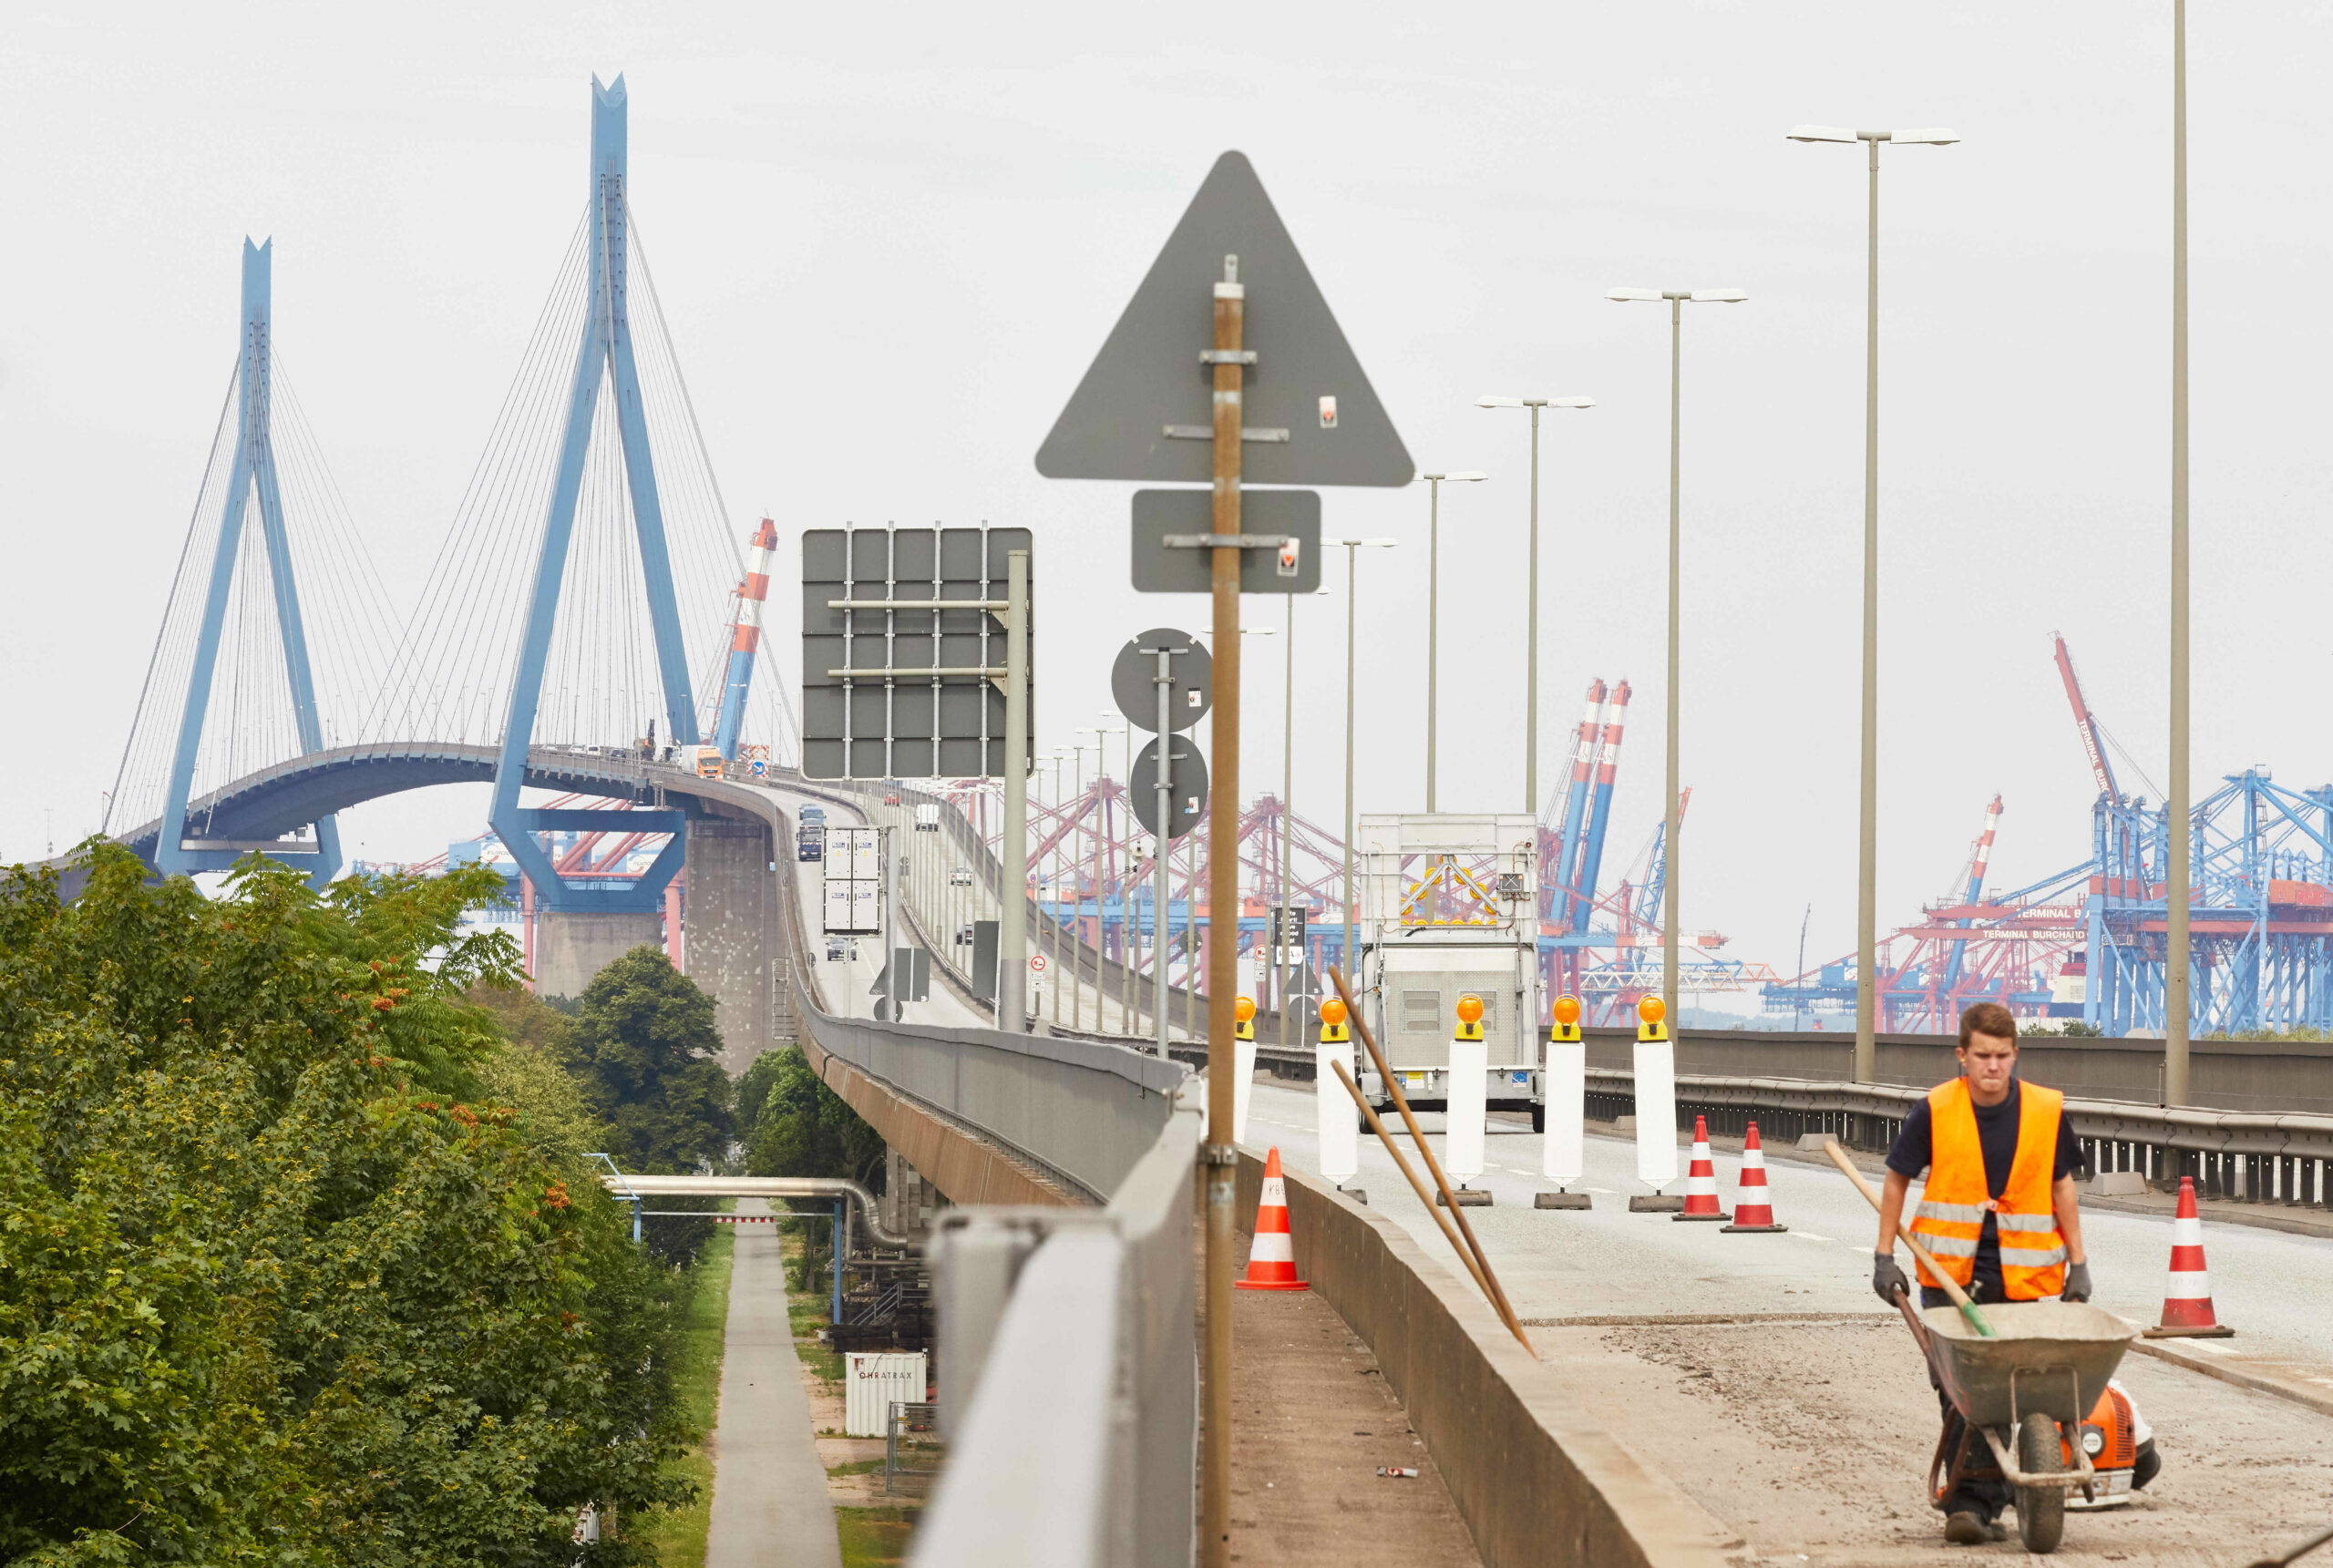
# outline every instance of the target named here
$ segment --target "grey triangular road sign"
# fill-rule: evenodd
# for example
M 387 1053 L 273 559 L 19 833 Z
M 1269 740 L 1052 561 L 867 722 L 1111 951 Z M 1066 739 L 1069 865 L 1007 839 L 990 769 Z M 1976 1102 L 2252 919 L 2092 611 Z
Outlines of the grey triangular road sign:
M 1039 451 L 1035 466 L 1047 477 L 1207 483 L 1212 479 L 1211 440 L 1168 437 L 1167 426 L 1203 431 L 1210 423 L 1212 373 L 1200 357 L 1212 343 L 1212 285 L 1223 278 L 1225 255 L 1236 253 L 1246 294 L 1244 345 L 1258 356 L 1246 374 L 1245 426 L 1251 431 L 1286 431 L 1286 439 L 1249 439 L 1243 446 L 1243 482 L 1260 485 L 1402 486 L 1413 478 L 1413 462 L 1247 158 L 1233 150 L 1218 159 Z

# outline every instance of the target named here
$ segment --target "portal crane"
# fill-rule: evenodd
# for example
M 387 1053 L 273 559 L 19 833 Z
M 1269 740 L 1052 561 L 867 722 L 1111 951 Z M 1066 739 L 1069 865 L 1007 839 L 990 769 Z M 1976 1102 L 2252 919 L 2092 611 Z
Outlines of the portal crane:
M 2120 804 L 2122 799 L 2105 752 L 2103 731 L 2086 701 L 2062 634 L 2053 633 L 2055 658 L 2098 788 L 2112 803 Z
M 776 537 L 773 520 L 764 517 L 751 540 L 752 554 L 748 572 L 734 594 L 737 609 L 732 625 L 732 644 L 715 733 L 715 747 L 724 762 L 735 760 L 745 711 L 756 656 Z

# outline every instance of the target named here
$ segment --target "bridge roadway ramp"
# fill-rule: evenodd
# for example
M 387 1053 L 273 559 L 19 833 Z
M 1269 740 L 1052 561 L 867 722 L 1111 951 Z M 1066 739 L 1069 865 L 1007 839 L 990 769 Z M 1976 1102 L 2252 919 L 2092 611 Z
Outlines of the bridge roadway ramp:
M 797 961 L 820 948 L 798 992 L 801 1043 L 819 1073 L 952 1201 L 937 1251 L 946 1254 L 949 1226 L 1022 1227 L 1042 1239 L 1018 1257 L 1010 1297 L 972 1351 L 950 1343 L 951 1286 L 941 1280 L 943 1405 L 955 1409 L 951 1461 L 922 1528 L 921 1562 L 1187 1563 L 1193 1543 L 1197 1108 L 1204 1083 L 1181 1065 L 1103 1040 L 1000 1033 L 981 1024 L 975 1004 L 934 984 L 933 1020 L 884 1025 L 840 1014 L 841 986 L 863 995 L 872 968 L 825 962 L 810 877 L 782 859 L 779 947 Z M 1558 1404 L 1485 1313 L 1405 1235 L 1366 1211 L 1354 1210 L 1376 1245 L 1353 1246 L 1354 1268 L 1323 1270 L 1319 1298 L 1342 1316 L 1335 1333 L 1310 1324 L 1321 1355 L 1372 1357 L 1395 1399 L 1439 1389 L 1443 1426 L 1408 1421 L 1444 1476 L 1485 1563 L 1719 1563 L 1725 1533 L 1670 1483 L 1626 1455 L 1597 1422 Z M 1410 1534 L 1391 1530 L 1347 1560 L 1391 1560 Z M 803 797 L 792 790 L 755 789 L 757 810 L 791 815 Z M 1363 1440 L 1336 1440 L 1397 1460 L 1376 1442 L 1388 1413 L 1380 1395 Z M 1247 1517 L 1274 1502 L 1277 1485 L 1253 1486 L 1235 1504 Z M 1273 1456 L 1259 1442 L 1242 1473 L 1271 1482 Z M 1280 1433 L 1299 1472 L 1310 1435 Z M 951 1362 L 979 1389 L 944 1387 Z M 1379 1308 L 1364 1329 L 1348 1302 Z M 1328 1348 L 1351 1327 L 1366 1345 Z M 1449 1429 L 1454 1415 L 1475 1435 L 1464 1443 Z M 1351 1421 L 1341 1398 L 1321 1401 Z
M 1614 1442 L 1742 1543 L 1725 1553 L 1731 1563 L 1917 1563 L 1965 1562 L 1968 1551 L 1946 1546 L 1921 1490 L 1936 1434 L 1936 1403 L 1910 1336 L 1868 1289 L 1876 1222 L 1868 1207 L 1829 1166 L 1769 1149 L 1769 1177 L 1782 1235 L 1752 1235 L 1625 1212 L 1635 1168 L 1633 1143 L 1592 1130 L 1587 1147 L 1591 1213 L 1534 1210 L 1543 1143 L 1524 1120 L 1494 1118 L 1483 1186 L 1495 1202 L 1468 1214 L 1562 1396 L 1607 1424 Z M 2133 1507 L 2070 1517 L 2061 1559 L 2244 1564 L 2324 1523 L 2333 1460 L 2333 1415 L 2135 1353 L 2120 1374 L 2155 1431 L 2164 1471 Z M 2333 1240 L 2229 1224 L 2210 1228 L 2205 1241 L 2218 1314 L 2241 1329 L 2235 1346 L 2309 1369 L 2333 1392 Z M 2102 1305 L 2138 1322 L 2155 1320 L 2169 1256 L 2170 1224 L 2161 1216 L 2084 1209 L 2084 1231 Z M 1312 1091 L 1259 1081 L 1251 1111 L 1250 1142 L 1278 1144 L 1294 1180 L 1319 1190 Z M 1449 1247 L 1374 1140 L 1365 1138 L 1359 1176 L 1373 1214 L 1440 1266 Z M 1734 1160 L 1719 1155 L 1721 1199 L 1731 1206 Z M 1421 1113 L 1431 1144 L 1441 1153 L 1441 1115 Z M 1442 1456 L 1464 1508 L 1463 1468 Z M 1422 1430 L 1434 1417 L 1405 1389 Z M 2184 1342 L 2177 1353 L 2202 1361 L 2204 1342 Z M 1299 1269 L 1311 1262 L 1299 1220 Z

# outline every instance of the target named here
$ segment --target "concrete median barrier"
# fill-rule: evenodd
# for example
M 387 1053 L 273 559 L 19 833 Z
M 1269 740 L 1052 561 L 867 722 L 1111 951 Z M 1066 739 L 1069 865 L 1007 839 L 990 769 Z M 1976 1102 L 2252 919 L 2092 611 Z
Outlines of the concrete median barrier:
M 1560 1367 L 1536 1363 L 1517 1346 L 1473 1288 L 1383 1215 L 1341 1198 L 1314 1175 L 1287 1168 L 1284 1174 L 1298 1271 L 1372 1348 L 1415 1430 L 1438 1464 L 1486 1568 L 1641 1564 L 1656 1568 L 1721 1568 L 1742 1542 L 1673 1483 L 1640 1460 L 1614 1430 L 1620 1412 L 1599 1409 L 1594 1388 L 1568 1378 Z M 1263 1165 L 1259 1153 L 1240 1149 L 1238 1213 L 1251 1217 L 1259 1200 Z

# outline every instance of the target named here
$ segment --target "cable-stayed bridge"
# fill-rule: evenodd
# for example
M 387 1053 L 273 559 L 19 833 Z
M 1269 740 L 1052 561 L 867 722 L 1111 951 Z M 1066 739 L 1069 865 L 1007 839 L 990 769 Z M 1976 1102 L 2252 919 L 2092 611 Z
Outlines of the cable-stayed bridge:
M 336 814 L 368 799 L 450 782 L 491 782 L 491 819 L 546 911 L 614 914 L 652 912 L 683 857 L 689 798 L 673 799 L 673 770 L 644 765 L 725 730 L 730 750 L 750 734 L 783 761 L 797 747 L 791 703 L 759 638 L 740 537 L 728 520 L 630 201 L 625 87 L 593 83 L 588 197 L 454 521 L 411 613 L 398 625 L 362 530 L 334 484 L 320 441 L 285 377 L 272 313 L 272 243 L 246 244 L 236 359 L 103 827 L 164 874 L 221 869 L 255 848 L 303 867 L 321 887 L 342 866 Z M 643 833 L 660 852 L 645 875 L 617 881 L 562 875 L 536 839 L 540 832 Z M 580 792 L 631 806 L 528 807 L 524 788 Z

